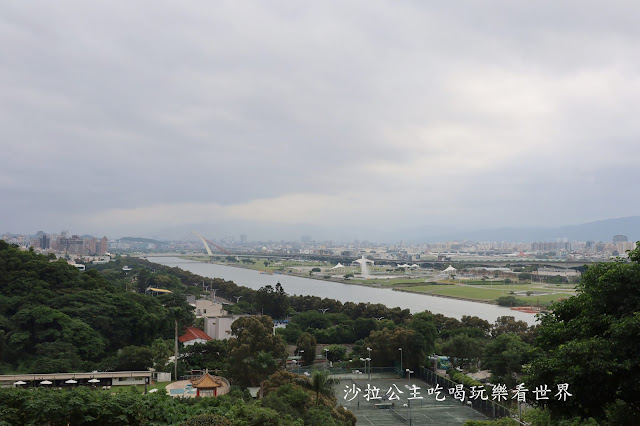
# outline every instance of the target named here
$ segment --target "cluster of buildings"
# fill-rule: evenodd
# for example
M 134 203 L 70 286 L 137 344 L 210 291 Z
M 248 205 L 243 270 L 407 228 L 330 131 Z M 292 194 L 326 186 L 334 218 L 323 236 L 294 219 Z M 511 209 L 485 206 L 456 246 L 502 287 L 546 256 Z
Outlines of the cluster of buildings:
M 518 260 L 595 261 L 607 260 L 616 256 L 623 256 L 627 251 L 635 248 L 635 243 L 623 235 L 614 235 L 610 241 L 563 241 L 503 242 L 453 241 L 422 244 L 407 244 L 403 242 L 391 244 L 383 244 L 357 240 L 347 243 L 339 243 L 332 241 L 315 241 L 306 235 L 299 241 L 247 241 L 247 236 L 243 233 L 238 242 L 235 238 L 227 239 L 214 249 L 221 253 L 272 255 L 359 258 L 363 255 L 370 259 L 389 262 L 406 262 L 478 260 L 507 260 L 514 257 Z M 195 251 L 203 251 L 202 241 L 194 237 L 186 241 L 162 241 L 143 238 L 134 238 L 128 237 L 109 241 L 106 236 L 101 239 L 86 235 L 70 235 L 65 230 L 58 234 L 48 234 L 40 231 L 33 235 L 4 234 L 0 238 L 23 247 L 64 255 L 80 256 L 103 255 L 110 252 L 135 252 L 148 253 L 159 252 L 184 254 Z
M 67 231 L 63 231 L 59 234 L 48 234 L 42 231 L 38 231 L 34 236 L 6 234 L 0 238 L 11 244 L 16 244 L 24 248 L 32 248 L 39 251 L 73 255 L 103 255 L 108 253 L 109 249 L 109 241 L 106 236 L 100 239 L 95 237 L 86 235 L 82 236 L 76 235 L 69 235 Z

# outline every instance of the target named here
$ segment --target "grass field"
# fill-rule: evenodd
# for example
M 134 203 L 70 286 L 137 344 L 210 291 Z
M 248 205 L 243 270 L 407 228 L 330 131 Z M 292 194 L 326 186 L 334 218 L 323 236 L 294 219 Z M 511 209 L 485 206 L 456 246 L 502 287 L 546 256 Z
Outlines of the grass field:
M 485 286 L 480 287 L 461 285 L 423 285 L 408 287 L 403 289 L 413 292 L 456 297 L 472 300 L 487 301 L 491 301 L 503 296 L 509 296 L 509 289 L 508 285 L 503 286 L 490 288 Z M 512 295 L 519 299 L 529 301 L 533 304 L 540 303 L 548 303 L 569 297 L 574 294 L 563 290 L 562 292 L 538 295 L 534 294 L 530 296 L 517 294 Z M 512 285 L 511 289 L 516 292 L 527 291 L 549 292 L 549 289 L 543 289 L 526 285 Z

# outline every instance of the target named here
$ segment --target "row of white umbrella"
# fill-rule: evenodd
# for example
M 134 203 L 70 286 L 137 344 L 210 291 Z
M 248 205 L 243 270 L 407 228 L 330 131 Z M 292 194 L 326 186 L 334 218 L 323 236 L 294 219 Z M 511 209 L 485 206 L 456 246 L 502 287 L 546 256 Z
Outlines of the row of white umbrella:
M 21 380 L 13 383 L 13 384 L 17 386 L 25 385 L 28 383 L 26 382 Z M 76 384 L 79 382 L 73 379 L 69 379 L 64 382 L 66 384 Z M 48 380 L 44 380 L 39 383 L 41 385 L 50 385 L 54 383 Z M 89 380 L 88 379 L 88 383 L 95 384 L 100 382 L 100 380 L 94 378 Z

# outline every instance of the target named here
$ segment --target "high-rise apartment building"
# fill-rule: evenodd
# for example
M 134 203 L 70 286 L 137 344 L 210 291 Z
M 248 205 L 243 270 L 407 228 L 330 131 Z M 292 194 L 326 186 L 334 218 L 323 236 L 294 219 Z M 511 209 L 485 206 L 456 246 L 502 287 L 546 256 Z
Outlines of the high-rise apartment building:
M 46 250 L 50 248 L 51 244 L 51 240 L 49 236 L 45 234 L 43 234 L 39 239 L 39 248 L 43 250 Z
M 58 240 L 58 250 L 64 252 L 71 254 L 84 254 L 84 249 L 85 241 L 77 235 L 72 235 L 72 238 L 60 237 Z
M 98 253 L 101 254 L 106 254 L 108 251 L 108 240 L 106 236 L 105 236 L 100 240 Z

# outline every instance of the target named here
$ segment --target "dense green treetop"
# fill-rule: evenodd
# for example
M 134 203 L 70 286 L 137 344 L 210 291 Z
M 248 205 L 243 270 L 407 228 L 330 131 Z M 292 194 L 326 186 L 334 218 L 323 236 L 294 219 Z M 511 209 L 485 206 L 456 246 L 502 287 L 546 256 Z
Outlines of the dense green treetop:
M 244 386 L 256 386 L 268 376 L 280 369 L 284 368 L 287 356 L 286 346 L 281 337 L 273 334 L 273 320 L 267 316 L 247 316 L 235 320 L 231 327 L 232 337 L 228 341 L 229 355 L 229 370 L 234 382 Z
M 556 304 L 551 312 L 542 317 L 535 344 L 542 352 L 543 356 L 535 360 L 530 367 L 527 383 L 531 389 L 545 384 L 552 386 L 561 383 L 569 383 L 569 392 L 574 395 L 566 401 L 558 401 L 554 398 L 543 402 L 555 418 L 576 416 L 595 419 L 602 423 L 615 424 L 640 424 L 640 416 L 640 318 L 640 245 L 629 254 L 630 264 L 621 260 L 611 263 L 600 263 L 587 269 L 578 288 L 578 295 Z
M 183 296 L 174 295 L 157 297 L 134 293 L 119 285 L 123 273 L 109 275 L 113 280 L 107 279 L 97 270 L 81 272 L 63 260 L 53 260 L 29 250 L 25 251 L 0 240 L 0 373 L 21 372 L 38 372 L 42 373 L 78 371 L 98 368 L 103 358 L 116 355 L 117 351 L 127 346 L 146 346 L 158 338 L 171 338 L 174 327 L 173 319 L 177 318 L 181 328 L 193 322 L 192 310 Z

